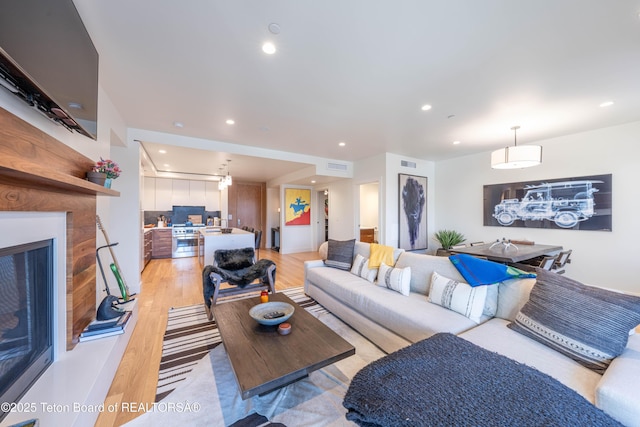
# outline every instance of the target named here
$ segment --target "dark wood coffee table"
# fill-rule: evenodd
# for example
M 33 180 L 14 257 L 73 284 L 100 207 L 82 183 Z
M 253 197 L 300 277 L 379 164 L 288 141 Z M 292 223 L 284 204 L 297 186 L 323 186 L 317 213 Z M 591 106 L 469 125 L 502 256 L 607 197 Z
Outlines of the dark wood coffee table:
M 294 315 L 286 321 L 291 324 L 291 332 L 287 335 L 278 335 L 276 326 L 262 326 L 249 316 L 249 309 L 259 303 L 259 297 L 249 298 L 231 302 L 215 304 L 212 309 L 224 345 L 241 391 L 242 398 L 246 399 L 252 396 L 266 393 L 294 382 L 323 367 L 355 354 L 355 348 L 341 337 L 282 293 L 270 294 L 270 301 L 280 301 L 292 304 L 295 308 Z

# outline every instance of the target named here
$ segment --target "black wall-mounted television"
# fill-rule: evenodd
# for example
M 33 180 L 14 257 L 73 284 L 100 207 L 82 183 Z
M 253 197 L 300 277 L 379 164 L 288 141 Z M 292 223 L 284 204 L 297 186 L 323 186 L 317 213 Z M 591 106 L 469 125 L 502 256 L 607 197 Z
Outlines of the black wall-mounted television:
M 0 5 L 0 85 L 21 98 L 49 118 L 90 138 L 97 139 L 98 54 L 72 0 L 1 0 Z

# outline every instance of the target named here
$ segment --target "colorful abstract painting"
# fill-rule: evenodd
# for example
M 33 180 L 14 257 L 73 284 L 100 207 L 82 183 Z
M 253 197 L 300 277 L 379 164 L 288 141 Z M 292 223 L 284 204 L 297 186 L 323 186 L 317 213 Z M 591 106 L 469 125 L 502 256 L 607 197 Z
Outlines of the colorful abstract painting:
M 307 189 L 286 188 L 285 191 L 285 225 L 311 225 L 310 217 L 311 213 L 310 206 L 311 190 Z

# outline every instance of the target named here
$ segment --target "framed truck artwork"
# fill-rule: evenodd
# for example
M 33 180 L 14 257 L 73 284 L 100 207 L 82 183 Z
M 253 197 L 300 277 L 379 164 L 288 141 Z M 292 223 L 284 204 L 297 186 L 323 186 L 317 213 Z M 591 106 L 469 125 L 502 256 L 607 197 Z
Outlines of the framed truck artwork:
M 489 185 L 484 185 L 484 226 L 560 229 L 612 231 L 612 174 L 600 175 Z

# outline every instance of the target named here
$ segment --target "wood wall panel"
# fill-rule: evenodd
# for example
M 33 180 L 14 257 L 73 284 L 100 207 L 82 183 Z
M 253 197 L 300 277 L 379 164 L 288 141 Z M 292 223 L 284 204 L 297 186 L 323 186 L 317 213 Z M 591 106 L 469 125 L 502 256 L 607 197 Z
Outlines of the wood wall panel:
M 67 212 L 67 228 L 66 297 L 67 303 L 67 349 L 72 349 L 78 341 L 79 334 L 96 315 L 96 195 L 101 194 L 112 196 L 120 194 L 83 180 L 85 174 L 95 162 L 8 112 L 0 108 L 0 211 Z
M 260 247 L 264 248 L 266 240 L 266 183 L 260 182 L 247 182 L 235 181 L 228 189 L 228 211 L 232 216 L 233 220 L 229 221 L 229 227 L 236 227 L 248 226 L 263 231 Z M 253 208 L 253 212 L 247 214 L 247 209 Z M 237 219 L 241 218 L 241 224 L 238 226 Z
M 2 143 L 0 147 L 0 157 L 12 157 L 14 162 L 13 168 L 21 170 L 25 168 L 50 168 L 55 165 L 55 171 L 79 178 L 85 178 L 85 173 L 93 167 L 94 161 L 86 157 L 52 137 L 44 133 L 18 117 L 0 108 L 0 139 Z

